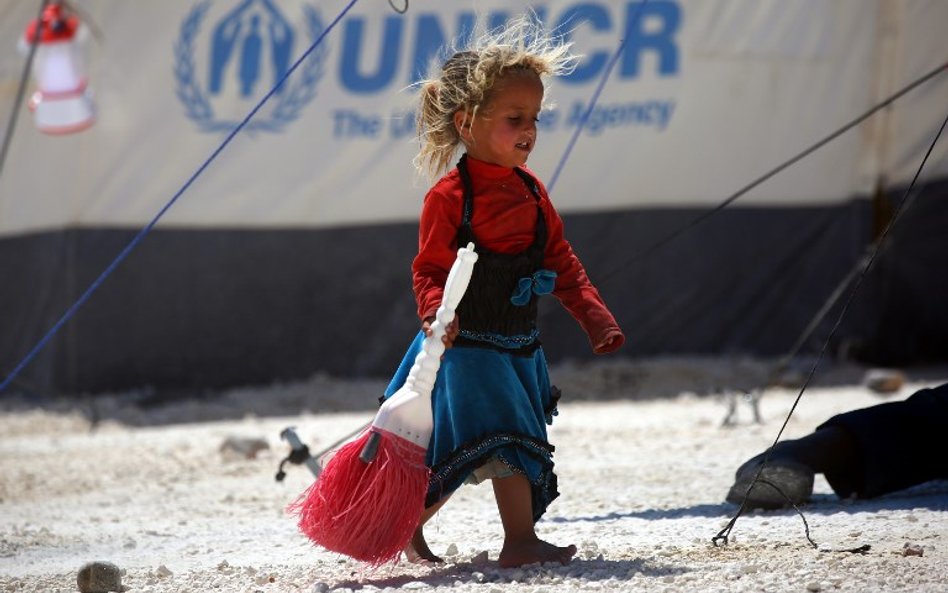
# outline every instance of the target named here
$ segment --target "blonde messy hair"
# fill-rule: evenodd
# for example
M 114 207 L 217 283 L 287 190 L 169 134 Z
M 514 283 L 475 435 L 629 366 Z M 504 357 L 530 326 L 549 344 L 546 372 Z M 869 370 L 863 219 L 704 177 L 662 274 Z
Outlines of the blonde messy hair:
M 523 16 L 510 21 L 504 26 L 475 37 L 468 47 L 458 50 L 441 65 L 439 73 L 420 82 L 419 103 L 417 113 L 417 133 L 421 147 L 413 162 L 418 169 L 433 178 L 447 171 L 461 142 L 461 138 L 454 121 L 454 114 L 462 110 L 468 112 L 471 117 L 467 125 L 471 125 L 479 110 L 489 102 L 494 85 L 507 74 L 514 71 L 535 73 L 541 79 L 570 72 L 578 59 L 570 52 L 571 44 L 548 36 L 537 19 Z

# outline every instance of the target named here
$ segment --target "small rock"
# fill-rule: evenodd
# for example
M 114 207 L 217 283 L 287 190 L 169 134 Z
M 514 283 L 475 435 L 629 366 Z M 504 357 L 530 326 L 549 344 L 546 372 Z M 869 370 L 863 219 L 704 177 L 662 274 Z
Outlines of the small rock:
M 450 557 L 457 556 L 459 552 L 458 548 L 457 548 L 456 544 L 452 543 L 447 547 L 445 554 L 445 555 Z
M 815 593 L 821 591 L 821 583 L 817 581 L 812 581 L 806 584 L 806 588 L 808 592 Z
M 471 559 L 471 563 L 475 565 L 482 565 L 487 563 L 489 558 L 487 550 L 481 552 L 476 555 Z
M 122 570 L 116 565 L 108 562 L 97 561 L 88 563 L 81 567 L 77 576 L 77 585 L 81 593 L 98 593 L 123 592 L 127 589 L 121 583 Z
M 164 565 L 160 565 L 155 571 L 157 576 L 161 579 L 167 578 L 173 576 L 173 572 Z
M 869 389 L 877 393 L 888 394 L 899 391 L 905 383 L 905 375 L 899 371 L 883 369 L 872 369 L 866 373 L 863 383 Z
M 259 438 L 251 438 L 230 436 L 226 438 L 219 448 L 220 452 L 225 455 L 234 455 L 248 459 L 255 459 L 257 455 L 260 451 L 269 449 L 269 445 L 266 440 Z
M 921 557 L 924 553 L 923 547 L 918 544 L 906 542 L 903 547 L 902 554 L 904 556 L 917 556 Z
M 597 543 L 593 541 L 584 541 L 580 544 L 579 551 L 579 556 L 583 559 L 588 560 L 596 558 L 599 554 L 599 548 Z

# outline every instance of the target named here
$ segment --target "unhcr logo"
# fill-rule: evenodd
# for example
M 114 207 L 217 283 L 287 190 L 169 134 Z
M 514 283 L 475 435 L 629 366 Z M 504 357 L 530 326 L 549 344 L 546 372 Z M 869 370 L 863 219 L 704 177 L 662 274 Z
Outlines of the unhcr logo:
M 174 70 L 177 96 L 184 106 L 186 115 L 204 132 L 228 132 L 234 129 L 256 103 L 280 81 L 303 50 L 316 40 L 324 29 L 315 7 L 302 5 L 302 14 L 305 24 L 306 42 L 299 42 L 298 33 L 282 11 L 270 0 L 244 0 L 231 10 L 224 13 L 202 33 L 202 26 L 211 8 L 212 0 L 205 0 L 195 4 L 182 23 L 179 37 L 174 48 Z M 281 132 L 285 126 L 295 120 L 316 94 L 316 86 L 322 76 L 327 49 L 321 43 L 244 128 L 249 131 Z

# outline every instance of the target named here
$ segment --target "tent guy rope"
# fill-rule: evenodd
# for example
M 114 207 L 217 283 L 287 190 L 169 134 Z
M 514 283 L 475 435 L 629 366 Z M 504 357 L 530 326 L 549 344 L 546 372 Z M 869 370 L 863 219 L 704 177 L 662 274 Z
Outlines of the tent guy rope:
M 624 37 L 620 42 L 605 68 L 585 110 L 582 114 L 568 143 L 547 185 L 547 190 L 551 194 L 566 163 L 570 156 L 579 136 L 585 128 L 590 117 L 607 82 L 626 46 L 628 38 Z M 648 0 L 644 1 L 637 5 L 637 11 L 630 20 L 630 28 L 639 19 Z
M 176 193 L 158 212 L 147 225 L 140 230 L 126 246 L 57 321 L 0 384 L 0 393 L 2 393 L 47 344 L 66 322 L 70 320 L 81 307 L 156 225 L 165 214 L 230 143 L 263 106 L 280 88 L 283 84 L 323 41 L 328 34 L 352 8 L 359 0 L 351 0 L 320 34 L 307 49 L 287 70 L 271 89 L 265 94 L 213 152 L 194 172 Z
M 745 194 L 858 125 L 880 110 L 890 105 L 902 96 L 948 70 L 948 62 L 942 62 L 940 65 L 906 85 L 896 92 L 833 132 L 739 189 L 716 206 L 700 215 L 685 225 L 669 234 L 645 249 L 632 255 L 621 265 L 600 277 L 597 281 L 601 284 L 610 279 L 634 262 L 641 259 L 666 245 L 719 212 Z
M 910 202 L 912 191 L 948 122 L 948 114 L 934 137 L 893 215 L 884 229 L 861 270 L 837 318 L 808 374 L 776 437 L 767 452 L 753 479 L 745 492 L 744 497 L 738 510 L 725 527 L 711 540 L 714 545 L 726 545 L 730 534 L 738 518 L 743 514 L 750 491 L 760 479 L 763 470 L 769 460 L 775 446 L 779 440 L 824 357 L 829 344 L 835 335 L 870 269 L 891 231 Z M 811 545 L 816 549 L 817 545 L 809 536 L 809 528 L 804 517 L 806 536 Z M 864 552 L 864 545 L 850 550 L 843 551 Z M 803 517 L 802 511 L 796 510 Z M 776 490 L 780 489 L 772 485 Z

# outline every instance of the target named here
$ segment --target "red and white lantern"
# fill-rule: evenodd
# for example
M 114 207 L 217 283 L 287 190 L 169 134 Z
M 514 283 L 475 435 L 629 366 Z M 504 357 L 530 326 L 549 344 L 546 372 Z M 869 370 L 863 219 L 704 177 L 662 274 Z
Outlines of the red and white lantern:
M 68 13 L 60 3 L 51 3 L 44 11 L 40 22 L 33 20 L 27 27 L 21 40 L 21 49 L 27 49 L 38 40 L 33 70 L 38 88 L 29 101 L 29 106 L 34 115 L 35 122 L 40 131 L 50 134 L 67 134 L 80 131 L 92 125 L 95 119 L 94 106 L 81 65 L 77 34 L 82 26 L 77 16 Z

